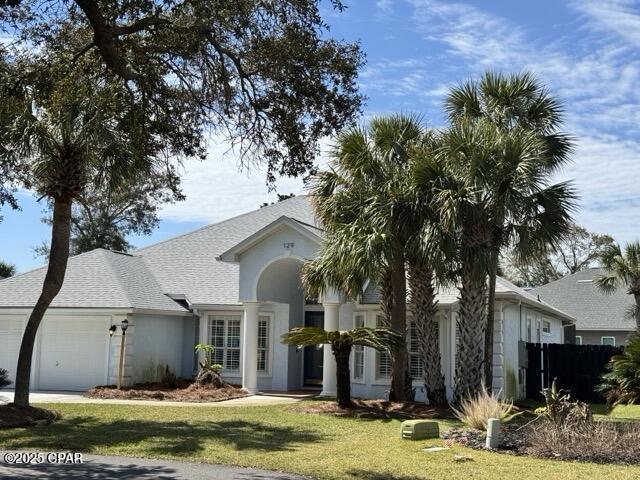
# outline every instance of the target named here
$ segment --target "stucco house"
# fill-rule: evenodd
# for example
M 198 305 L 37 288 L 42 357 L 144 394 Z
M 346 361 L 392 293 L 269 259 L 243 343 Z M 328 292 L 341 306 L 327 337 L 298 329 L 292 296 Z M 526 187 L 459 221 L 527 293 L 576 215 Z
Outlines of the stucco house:
M 635 330 L 635 321 L 627 315 L 629 310 L 634 304 L 634 298 L 623 288 L 617 289 L 613 294 L 604 294 L 597 287 L 594 280 L 604 272 L 601 268 L 588 268 L 545 285 L 533 289 L 531 293 L 540 297 L 543 301 L 548 302 L 568 313 L 576 319 L 576 343 L 588 345 L 603 345 L 624 346 L 630 333 Z
M 160 365 L 167 365 L 179 375 L 190 377 L 197 366 L 193 345 L 203 342 L 214 345 L 213 361 L 222 365 L 225 379 L 241 384 L 250 391 L 281 391 L 316 388 L 326 395 L 335 395 L 335 362 L 329 349 L 308 348 L 302 351 L 280 343 L 280 336 L 294 326 L 315 325 L 331 330 L 376 325 L 380 320 L 377 288 L 371 283 L 364 286 L 362 297 L 354 301 L 345 299 L 339 292 L 331 291 L 318 301 L 305 299 L 299 275 L 304 262 L 314 257 L 323 240 L 323 227 L 316 222 L 309 197 L 301 195 L 126 254 L 99 249 L 70 258 L 65 285 L 47 313 L 37 338 L 32 375 L 34 390 L 83 390 L 99 384 L 115 383 L 121 334 L 120 328 L 112 338 L 107 331 L 127 318 L 125 384 L 149 380 Z M 498 282 L 495 313 L 494 387 L 515 398 L 524 391 L 520 341 L 563 342 L 563 322 L 572 322 L 572 316 L 500 278 Z M 41 268 L 0 281 L 0 365 L 14 375 L 21 334 L 40 290 L 45 271 Z M 356 348 L 352 356 L 353 395 L 366 398 L 384 397 L 390 386 L 390 363 L 386 355 L 364 348 Z M 452 389 L 455 367 L 457 294 L 455 289 L 439 293 L 438 323 L 444 376 L 449 394 Z M 423 398 L 420 359 L 410 323 L 408 330 L 411 367 L 418 398 Z

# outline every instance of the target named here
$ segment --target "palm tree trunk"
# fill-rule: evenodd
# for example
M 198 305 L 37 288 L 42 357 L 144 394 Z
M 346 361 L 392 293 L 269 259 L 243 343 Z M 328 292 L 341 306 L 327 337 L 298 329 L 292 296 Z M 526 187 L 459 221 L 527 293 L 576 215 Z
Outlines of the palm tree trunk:
M 337 401 L 339 408 L 347 408 L 351 407 L 351 386 L 350 367 L 349 363 L 352 346 L 350 345 L 342 345 L 338 347 L 332 344 L 332 350 L 336 360 Z
M 487 320 L 485 329 L 484 344 L 484 384 L 488 391 L 491 391 L 493 378 L 493 353 L 494 331 L 495 301 L 495 297 L 497 274 L 499 258 L 499 250 L 494 249 L 490 254 L 490 260 L 489 281 L 487 301 Z
M 444 377 L 442 373 L 440 345 L 436 323 L 437 304 L 434 285 L 434 271 L 409 261 L 409 279 L 411 294 L 411 300 L 414 311 L 414 318 L 419 350 L 423 363 L 423 373 L 427 398 L 431 406 L 442 406 L 447 404 L 446 391 Z
M 461 280 L 461 284 L 459 288 L 459 308 L 458 317 L 459 339 L 456 355 L 454 401 L 458 402 L 468 396 L 481 392 L 482 383 L 483 340 L 486 320 L 485 309 L 486 276 L 477 271 L 475 265 L 463 265 Z
M 29 396 L 31 365 L 35 340 L 39 326 L 47 309 L 62 287 L 66 271 L 69 253 L 72 198 L 54 198 L 51 243 L 48 266 L 41 293 L 28 320 L 22 340 L 19 355 L 16 375 L 14 405 L 22 407 L 29 407 Z
M 396 401 L 406 401 L 411 398 L 411 381 L 408 366 L 408 355 L 406 341 L 406 277 L 404 259 L 402 255 L 394 265 L 391 272 L 391 284 L 393 292 L 393 302 L 391 318 L 391 328 L 402 335 L 403 341 L 398 344 L 393 350 L 392 359 L 392 378 L 389 399 Z
M 379 296 L 380 294 L 379 302 L 381 311 L 381 315 L 384 323 L 383 327 L 390 328 L 391 326 L 391 319 L 393 307 L 393 290 L 390 272 L 387 270 L 381 275 L 379 289 Z

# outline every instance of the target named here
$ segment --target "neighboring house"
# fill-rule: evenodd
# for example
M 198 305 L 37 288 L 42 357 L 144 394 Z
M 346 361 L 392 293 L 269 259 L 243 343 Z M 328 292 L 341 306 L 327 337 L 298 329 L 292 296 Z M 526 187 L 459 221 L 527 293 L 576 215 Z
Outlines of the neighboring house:
M 127 318 L 125 384 L 152 379 L 159 366 L 167 365 L 181 376 L 191 376 L 196 368 L 194 345 L 201 342 L 215 346 L 212 362 L 222 364 L 226 380 L 239 383 L 249 390 L 297 390 L 303 388 L 321 388 L 325 395 L 335 394 L 335 362 L 329 349 L 308 348 L 302 351 L 280 343 L 280 336 L 294 326 L 315 325 L 331 330 L 375 325 L 380 322 L 376 287 L 371 283 L 365 286 L 362 298 L 355 302 L 345 300 L 338 292 L 331 291 L 317 302 L 305 298 L 299 274 L 304 262 L 314 257 L 323 240 L 323 230 L 316 222 L 309 197 L 299 196 L 226 220 L 127 254 L 99 249 L 70 258 L 65 284 L 46 315 L 36 341 L 32 376 L 34 389 L 81 390 L 98 384 L 115 383 L 121 329 L 110 339 L 107 329 Z M 494 387 L 515 398 L 524 390 L 519 358 L 519 340 L 563 343 L 563 322 L 573 321 L 567 314 L 500 278 L 496 295 L 494 366 Z M 13 378 L 22 330 L 40 291 L 45 271 L 40 268 L 0 282 L 0 364 Z M 390 385 L 390 365 L 387 356 L 366 348 L 355 348 L 352 357 L 353 395 L 361 397 L 385 397 Z M 451 394 L 455 367 L 457 292 L 453 290 L 439 294 L 438 326 L 447 388 Z M 411 368 L 418 397 L 422 397 L 421 365 L 411 324 L 408 329 Z
M 589 268 L 567 276 L 543 286 L 531 290 L 531 294 L 539 296 L 541 300 L 550 303 L 568 313 L 576 319 L 576 343 L 580 344 L 605 345 L 612 345 L 621 346 L 626 344 L 627 337 L 635 328 L 635 321 L 628 316 L 628 311 L 634 304 L 634 298 L 627 293 L 625 288 L 620 288 L 610 295 L 602 293 L 597 287 L 594 280 L 604 272 L 601 268 Z

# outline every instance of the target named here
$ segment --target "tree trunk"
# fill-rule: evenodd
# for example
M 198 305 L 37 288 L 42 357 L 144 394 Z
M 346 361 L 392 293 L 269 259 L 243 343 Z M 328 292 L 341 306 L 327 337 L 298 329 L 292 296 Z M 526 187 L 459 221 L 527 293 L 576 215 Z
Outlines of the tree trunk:
M 494 330 L 495 302 L 495 295 L 497 274 L 499 258 L 499 250 L 494 249 L 490 255 L 490 259 L 489 282 L 487 300 L 487 320 L 485 329 L 484 344 L 484 384 L 488 391 L 492 390 L 493 370 L 493 352 Z
M 459 339 L 456 354 L 454 402 L 459 402 L 468 396 L 481 392 L 482 384 L 483 341 L 486 321 L 485 308 L 486 276 L 475 271 L 478 266 L 474 265 L 463 265 L 461 279 L 458 317 Z
M 351 388 L 350 365 L 350 357 L 352 346 L 350 345 L 343 345 L 338 348 L 332 345 L 332 350 L 336 360 L 336 369 L 337 401 L 339 408 L 347 408 L 351 407 Z
M 49 261 L 41 293 L 28 320 L 22 340 L 18 360 L 16 376 L 14 404 L 21 407 L 29 407 L 30 372 L 35 339 L 39 326 L 46 311 L 62 287 L 66 271 L 69 253 L 72 198 L 54 198 L 51 243 Z
M 427 397 L 430 405 L 437 406 L 443 406 L 447 404 L 446 391 L 444 377 L 442 373 L 440 345 L 438 331 L 436 327 L 437 302 L 435 298 L 434 279 L 433 271 L 420 265 L 409 262 L 409 279 L 411 294 L 411 300 L 414 311 L 414 317 L 418 346 L 423 363 L 423 373 Z
M 393 302 L 391 318 L 391 328 L 402 335 L 403 341 L 398 344 L 393 350 L 391 359 L 392 363 L 392 379 L 389 399 L 395 401 L 406 401 L 411 398 L 411 383 L 410 374 L 408 368 L 408 355 L 406 341 L 406 276 L 405 271 L 404 258 L 400 258 L 393 267 L 391 273 L 391 284 L 393 292 Z

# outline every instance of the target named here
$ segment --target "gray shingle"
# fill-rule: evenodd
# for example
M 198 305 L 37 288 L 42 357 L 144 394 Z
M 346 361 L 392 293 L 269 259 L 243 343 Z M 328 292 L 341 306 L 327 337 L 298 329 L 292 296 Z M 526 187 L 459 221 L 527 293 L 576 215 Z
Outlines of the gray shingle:
M 542 300 L 552 304 L 565 311 L 576 318 L 576 329 L 581 330 L 618 329 L 631 330 L 635 329 L 635 322 L 626 316 L 626 312 L 634 304 L 632 296 L 627 294 L 624 288 L 619 289 L 611 295 L 606 295 L 600 292 L 594 282 L 595 278 L 603 273 L 601 268 L 592 268 L 583 270 L 532 290 L 532 294 L 539 295 Z
M 125 308 L 152 309 L 183 312 L 186 310 L 165 295 L 153 276 L 146 267 L 141 257 L 99 249 L 70 258 L 63 287 L 50 306 L 54 308 Z M 33 307 L 41 291 L 46 269 L 43 267 L 0 281 L 0 307 Z
M 141 257 L 160 284 L 165 293 L 174 295 L 183 294 L 192 304 L 237 304 L 239 295 L 238 289 L 239 279 L 238 265 L 217 261 L 217 257 L 238 243 L 282 216 L 290 217 L 318 235 L 318 227 L 309 196 L 297 196 L 274 204 L 194 231 L 133 252 Z

